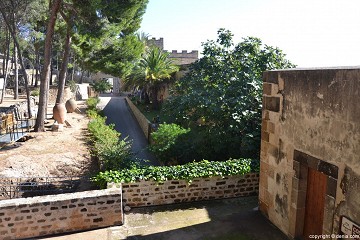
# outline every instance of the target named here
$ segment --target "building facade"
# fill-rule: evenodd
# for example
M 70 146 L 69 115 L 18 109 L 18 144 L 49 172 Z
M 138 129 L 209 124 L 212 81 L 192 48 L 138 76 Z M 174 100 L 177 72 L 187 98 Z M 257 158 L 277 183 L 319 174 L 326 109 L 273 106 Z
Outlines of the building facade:
M 358 104 L 360 100 L 360 68 L 350 68 L 310 69 L 298 69 L 278 71 L 269 71 L 264 73 L 264 88 L 263 105 L 259 199 L 259 208 L 266 217 L 286 234 L 292 238 L 299 239 L 310 239 L 319 234 L 325 235 L 326 239 L 336 239 L 337 234 L 360 234 L 360 108 Z

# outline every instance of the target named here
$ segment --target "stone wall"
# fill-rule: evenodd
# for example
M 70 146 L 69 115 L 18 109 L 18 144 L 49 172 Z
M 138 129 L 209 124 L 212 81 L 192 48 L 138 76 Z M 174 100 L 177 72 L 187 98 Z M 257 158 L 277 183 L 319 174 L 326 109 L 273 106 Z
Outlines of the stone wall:
M 185 51 L 187 50 L 183 50 L 180 52 L 175 51 L 177 50 L 172 50 L 172 52 L 170 52 L 170 56 L 169 57 L 174 60 L 175 63 L 179 65 L 187 65 L 192 63 L 198 60 L 198 51 L 194 50 L 190 52 Z
M 57 95 L 57 86 L 50 86 L 49 91 L 49 99 L 48 103 L 51 104 L 55 104 Z M 64 92 L 63 99 L 62 99 L 64 104 L 68 99 L 69 99 L 73 97 L 73 95 L 71 92 L 69 87 L 65 87 Z M 14 90 L 12 89 L 6 89 L 6 95 L 12 95 L 14 94 Z M 21 87 L 21 94 L 26 94 L 25 88 L 23 87 Z M 29 87 L 29 90 L 30 92 L 36 88 L 34 87 Z
M 94 229 L 108 226 L 119 225 L 123 224 L 121 189 L 109 189 L 75 193 L 16 199 L 6 200 L 0 201 L 0 230 L 1 240 L 26 238 L 77 231 Z
M 135 117 L 143 132 L 147 140 L 149 141 L 150 135 L 150 123 L 149 121 L 140 111 L 132 102 L 127 96 L 125 99 L 127 99 L 126 100 L 130 109 Z
M 171 180 L 160 183 L 153 181 L 143 181 L 132 183 L 122 184 L 123 192 L 123 201 L 126 206 L 135 207 L 170 204 L 184 202 L 189 202 L 206 200 L 238 197 L 258 194 L 259 178 L 259 173 L 249 173 L 249 174 L 238 176 L 219 177 L 201 178 L 195 179 L 190 183 L 184 180 Z
M 170 57 L 175 63 L 176 64 L 181 66 L 182 65 L 188 65 L 196 61 L 199 57 L 198 58 L 199 52 L 196 50 L 189 52 L 187 50 L 183 50 L 180 52 L 179 52 L 176 50 L 172 50 L 170 53 L 169 59 Z M 149 40 L 149 44 L 152 45 L 156 46 L 162 50 L 164 50 L 164 40 L 163 38 L 155 39 L 157 38 L 153 38 Z M 168 51 L 166 50 L 165 50 L 166 52 Z
M 55 104 L 58 90 L 57 87 L 58 86 L 51 86 L 49 89 L 49 97 L 48 104 Z M 71 92 L 69 87 L 65 87 L 64 92 L 63 98 L 62 99 L 62 103 L 64 103 L 69 99 L 73 97 L 73 96 L 72 92 Z
M 360 109 L 357 105 L 360 101 L 360 68 L 331 68 L 329 69 L 299 69 L 264 72 L 262 131 L 259 198 L 260 209 L 273 223 L 289 236 L 293 238 L 303 238 L 307 197 L 311 200 L 312 196 L 307 196 L 307 182 L 309 170 L 318 172 L 326 177 L 326 187 L 323 199 L 325 203 L 322 230 L 323 234 L 339 233 L 340 216 L 345 216 L 358 224 L 360 223 L 360 158 Z

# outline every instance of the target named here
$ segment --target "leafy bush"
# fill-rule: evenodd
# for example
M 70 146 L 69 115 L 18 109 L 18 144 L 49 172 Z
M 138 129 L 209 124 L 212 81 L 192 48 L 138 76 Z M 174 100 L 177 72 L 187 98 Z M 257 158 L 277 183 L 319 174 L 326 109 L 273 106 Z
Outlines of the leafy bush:
M 71 80 L 67 82 L 67 84 L 69 87 L 71 92 L 74 94 L 76 93 L 76 87 L 77 89 L 76 82 L 75 80 Z
M 40 89 L 39 88 L 35 88 L 31 91 L 30 95 L 35 97 L 40 95 Z
M 90 85 L 94 90 L 95 91 L 98 93 L 102 93 L 108 91 L 112 88 L 112 86 L 108 81 L 107 79 L 103 79 L 101 80 L 100 80 L 90 84 Z
M 88 107 L 90 104 L 91 108 L 87 110 L 87 114 L 91 119 L 88 125 L 88 129 L 90 133 L 90 140 L 93 146 L 92 153 L 97 156 L 102 166 L 105 170 L 111 169 L 115 169 L 130 168 L 136 164 L 132 158 L 131 146 L 131 142 L 126 140 L 120 140 L 120 134 L 114 128 L 114 124 L 106 125 L 106 118 L 99 115 L 96 109 L 96 105 L 99 101 L 93 99 L 89 100 L 88 98 Z
M 88 110 L 96 110 L 96 108 L 97 104 L 101 101 L 100 100 L 99 98 L 88 98 L 86 101 L 87 107 L 88 105 Z
M 182 142 L 182 136 L 190 131 L 190 129 L 185 129 L 178 125 L 174 124 L 160 124 L 158 130 L 150 134 L 154 142 L 149 148 L 155 155 L 159 161 L 165 165 L 167 165 L 171 162 L 176 162 L 178 157 L 180 156 L 183 151 Z
M 251 159 L 232 159 L 222 162 L 210 161 L 204 160 L 200 162 L 194 162 L 183 165 L 171 166 L 149 166 L 137 167 L 120 171 L 113 171 L 113 170 L 102 172 L 92 179 L 97 185 L 104 188 L 108 182 L 123 183 L 135 182 L 141 180 L 153 180 L 158 182 L 162 182 L 168 180 L 186 180 L 190 182 L 195 178 L 217 176 L 223 176 L 240 175 L 248 173 L 251 171 Z
M 262 100 L 262 73 L 267 70 L 295 67 L 286 58 L 281 50 L 262 43 L 260 39 L 252 37 L 245 38 L 236 45 L 233 41 L 233 35 L 229 30 L 219 29 L 217 40 L 209 40 L 203 44 L 203 57 L 190 66 L 190 71 L 181 79 L 174 84 L 172 95 L 163 106 L 163 114 L 168 116 L 170 121 L 190 128 L 196 138 L 191 138 L 196 151 L 194 155 L 199 159 L 205 158 L 209 160 L 235 158 L 258 158 L 260 150 Z

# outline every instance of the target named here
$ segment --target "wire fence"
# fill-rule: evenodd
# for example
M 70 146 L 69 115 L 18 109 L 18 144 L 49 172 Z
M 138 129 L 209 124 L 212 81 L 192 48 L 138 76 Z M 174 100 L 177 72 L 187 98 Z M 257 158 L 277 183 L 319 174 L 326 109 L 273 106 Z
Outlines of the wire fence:
M 73 192 L 77 191 L 81 189 L 81 185 L 89 185 L 90 181 L 89 177 L 83 177 L 65 176 L 63 177 L 22 177 L 18 178 L 0 177 L 0 200 L 17 198 L 38 196 L 45 195 L 65 193 Z

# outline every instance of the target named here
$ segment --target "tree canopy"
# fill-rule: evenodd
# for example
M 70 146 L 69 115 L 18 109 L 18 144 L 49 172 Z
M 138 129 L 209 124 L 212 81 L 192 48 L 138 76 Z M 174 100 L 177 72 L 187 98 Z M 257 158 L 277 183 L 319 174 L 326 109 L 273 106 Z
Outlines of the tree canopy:
M 191 127 L 192 134 L 188 139 L 193 142 L 193 153 L 192 157 L 196 157 L 216 160 L 240 157 L 258 157 L 259 152 L 262 103 L 262 74 L 265 70 L 291 68 L 295 66 L 286 59 L 280 49 L 263 44 L 259 38 L 251 37 L 244 38 L 240 43 L 234 44 L 232 40 L 232 32 L 220 28 L 217 41 L 210 40 L 204 43 L 203 57 L 193 64 L 185 77 L 176 83 L 172 96 L 164 105 L 163 112 L 175 122 L 185 127 Z
M 178 66 L 174 62 L 171 58 L 169 58 L 170 53 L 162 50 L 155 46 L 149 46 L 142 57 L 132 70 L 132 74 L 127 79 L 128 83 L 145 88 L 148 93 L 149 91 L 152 99 L 152 104 L 154 109 L 158 109 L 159 106 L 158 93 L 161 85 L 165 83 L 171 79 L 173 73 L 179 70 Z
M 83 67 L 87 69 L 95 72 L 99 71 L 119 77 L 124 77 L 130 74 L 132 68 L 135 61 L 140 58 L 144 48 L 143 43 L 138 40 L 135 31 L 139 28 L 148 0 L 107 1 L 82 0 L 80 1 L 74 1 L 74 7 L 81 16 L 80 20 L 75 21 L 76 33 L 74 39 L 75 44 L 74 48 L 80 59 Z

